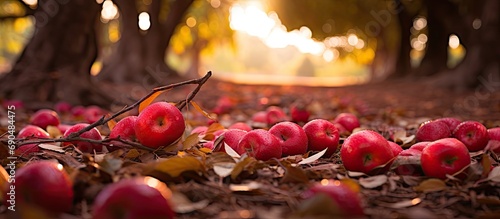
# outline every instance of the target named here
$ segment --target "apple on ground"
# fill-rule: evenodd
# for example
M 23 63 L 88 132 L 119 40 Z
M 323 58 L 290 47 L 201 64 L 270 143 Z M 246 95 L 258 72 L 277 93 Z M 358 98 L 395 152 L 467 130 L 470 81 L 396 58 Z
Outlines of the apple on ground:
M 58 115 L 55 111 L 48 109 L 41 109 L 34 113 L 30 119 L 30 124 L 41 127 L 42 129 L 46 129 L 46 127 L 50 125 L 53 126 L 57 126 L 60 124 L 60 120 Z
M 446 175 L 453 175 L 467 166 L 471 163 L 471 158 L 468 150 L 466 146 L 460 141 L 454 138 L 445 138 L 430 143 L 423 149 L 421 157 L 421 165 L 424 172 L 426 176 L 437 178 L 446 179 Z
M 259 111 L 254 114 L 253 115 L 251 119 L 252 123 L 251 124 L 252 127 L 266 127 L 267 125 L 267 115 L 266 111 Z
M 345 139 L 340 151 L 341 159 L 346 169 L 350 171 L 362 172 L 368 174 L 375 174 L 374 169 L 387 164 L 394 156 L 393 150 L 385 138 L 377 132 L 369 130 L 364 130 L 355 133 Z M 389 168 L 383 168 L 382 171 L 385 171 Z
M 445 118 L 440 118 L 433 121 L 438 121 L 443 122 L 447 124 L 451 132 L 452 131 L 456 129 L 456 128 L 462 121 L 456 118 L 450 117 L 443 117 Z
M 270 126 L 280 122 L 288 120 L 287 119 L 287 117 L 282 108 L 281 108 L 277 106 L 271 106 L 266 109 L 266 119 L 267 125 L 269 125 Z
M 417 141 L 434 141 L 439 139 L 448 138 L 451 136 L 451 131 L 446 122 L 440 121 L 430 120 L 432 121 L 423 122 L 425 123 L 421 124 L 416 133 L 416 137 Z
M 315 151 L 321 151 L 328 148 L 324 156 L 328 157 L 332 155 L 337 149 L 339 142 L 339 134 L 337 129 L 334 124 L 327 120 L 321 119 L 315 119 L 310 121 L 303 126 L 303 130 L 304 130 L 307 136 L 308 142 L 308 150 Z
M 236 152 L 241 155 L 245 153 L 252 157 L 255 157 L 256 159 L 265 161 L 274 158 L 279 159 L 282 155 L 282 149 L 279 140 L 273 135 L 267 131 L 262 129 L 255 129 L 245 134 L 240 141 Z
M 50 138 L 50 136 L 48 132 L 47 132 L 43 129 L 37 126 L 31 125 L 26 125 L 25 127 L 20 130 L 17 136 L 17 138 L 36 138 L 45 139 Z M 25 145 L 21 145 L 19 148 L 15 149 L 15 154 L 19 156 L 23 156 L 28 155 L 32 153 L 36 153 L 40 152 L 40 149 L 37 144 L 27 144 Z
M 276 124 L 268 131 L 275 136 L 276 136 L 280 143 L 282 150 L 282 156 L 286 156 L 303 154 L 307 152 L 308 146 L 308 138 L 305 132 L 302 127 L 295 123 L 286 121 L 282 122 Z
M 101 108 L 97 106 L 90 106 L 86 108 L 83 116 L 88 123 L 93 123 L 99 120 L 105 113 L 105 111 Z
M 198 126 L 194 128 L 193 128 L 190 133 L 191 134 L 199 133 L 197 134 L 201 135 L 205 135 L 208 128 L 208 126 Z
M 340 124 L 338 123 L 332 122 L 337 129 L 339 133 L 339 136 L 343 136 L 345 137 L 350 135 L 352 133 L 349 131 L 344 127 Z
M 416 143 L 409 147 L 411 148 L 408 149 L 412 149 L 421 151 L 430 143 L 432 142 L 429 141 L 424 141 Z
M 461 141 L 467 147 L 469 151 L 473 152 L 481 150 L 485 148 L 489 140 L 489 137 L 487 129 L 484 125 L 476 121 L 466 121 L 459 124 L 453 132 L 453 137 Z
M 228 145 L 230 147 L 235 151 L 239 150 L 238 149 L 238 145 L 241 140 L 245 134 L 246 135 L 248 133 L 247 131 L 238 129 L 229 129 L 222 134 L 224 137 L 224 143 Z M 225 152 L 225 148 L 222 144 L 219 151 Z
M 2 101 L 2 105 L 6 110 L 9 106 L 13 106 L 16 109 L 20 109 L 24 108 L 24 102 L 20 100 L 4 100 Z
M 66 114 L 70 113 L 72 108 L 71 104 L 70 104 L 66 102 L 62 101 L 57 103 L 56 103 L 54 107 L 55 111 L 57 111 L 57 112 L 62 114 Z
M 330 214 L 339 214 L 335 216 L 337 216 L 340 218 L 363 218 L 365 214 L 362 205 L 360 195 L 348 186 L 341 182 L 336 180 L 327 180 L 325 179 L 318 183 L 315 183 L 309 188 L 300 195 L 304 200 L 303 204 L 308 201 L 310 202 L 318 199 L 319 195 L 325 195 L 332 201 L 330 206 L 322 206 L 323 208 L 320 213 L 327 214 L 329 216 L 333 216 Z M 323 201 L 318 201 L 318 204 L 322 204 L 326 202 Z M 315 205 L 315 203 L 311 203 L 308 205 Z
M 39 161 L 35 162 L 32 162 L 22 167 L 16 172 L 15 181 L 13 181 L 11 185 L 15 187 L 15 191 L 11 190 L 10 186 L 7 188 L 3 188 L 3 193 L 8 195 L 5 197 L 15 196 L 15 209 L 21 211 L 24 209 L 27 210 L 35 208 L 46 214 L 46 216 L 54 217 L 63 212 L 68 212 L 72 209 L 74 193 L 73 192 L 73 186 L 69 176 L 64 170 L 62 165 L 58 163 L 49 161 Z M 4 200 L 4 204 L 8 207 L 14 204 L 9 202 L 8 200 Z
M 168 219 L 175 218 L 175 214 L 169 202 L 171 196 L 171 192 L 165 184 L 152 177 L 126 179 L 112 184 L 104 188 L 97 196 L 93 204 L 92 219 L 121 219 L 125 218 L 130 219 L 155 218 L 163 218 Z
M 228 129 L 238 129 L 242 130 L 247 131 L 247 132 L 252 130 L 252 127 L 246 123 L 242 122 L 237 122 L 233 124 L 228 127 Z
M 114 138 L 119 138 L 123 140 L 131 141 L 132 142 L 136 141 L 134 126 L 137 119 L 137 116 L 127 116 L 122 119 L 117 123 L 111 131 L 109 135 L 109 138 L 116 139 Z M 125 146 L 125 144 L 119 141 L 112 141 L 113 146 L 108 147 L 109 150 L 112 151 L 124 146 Z
M 292 121 L 295 122 L 300 123 L 304 123 L 308 122 L 310 116 L 310 112 L 307 109 L 305 103 L 298 101 L 296 102 L 294 102 L 290 107 L 290 116 Z
M 148 147 L 156 149 L 161 146 L 167 146 L 173 143 L 181 137 L 185 130 L 185 122 L 182 114 L 178 108 L 171 104 L 166 102 L 156 102 L 145 108 L 139 115 L 136 121 L 134 128 L 137 139 L 142 144 Z
M 85 141 L 72 141 L 70 142 L 63 142 L 62 146 L 70 146 L 71 144 L 77 147 L 80 151 L 84 152 L 91 153 L 95 150 L 97 152 L 101 152 L 102 150 L 102 144 L 97 143 L 93 143 Z M 83 133 L 78 137 L 92 140 L 102 140 L 102 138 L 100 133 L 95 127 Z M 67 137 L 71 134 L 80 131 L 90 125 L 86 123 L 80 123 L 74 125 L 70 128 L 64 133 L 63 137 Z
M 217 100 L 216 105 L 212 111 L 216 114 L 219 115 L 229 113 L 234 106 L 235 105 L 233 100 L 230 98 L 226 96 L 222 96 Z
M 339 113 L 341 114 L 337 115 L 333 122 L 333 123 L 337 123 L 343 126 L 347 131 L 351 132 L 356 128 L 360 127 L 360 124 L 358 119 L 356 115 L 349 113 Z
M 500 146 L 500 127 L 495 127 L 497 128 L 491 128 L 487 130 L 489 138 L 490 139 L 489 142 L 496 141 L 498 146 L 499 144 Z M 500 153 L 500 147 L 495 147 L 497 148 L 492 148 L 494 153 Z
M 400 175 L 422 176 L 423 174 L 422 168 L 420 164 L 402 164 L 404 165 L 399 165 L 395 170 L 396 173 Z M 403 150 L 400 154 L 399 152 L 398 157 L 408 157 L 405 159 L 414 159 L 420 161 L 421 156 L 422 152 L 421 150 L 409 148 L 410 149 Z
M 71 114 L 72 116 L 78 118 L 82 118 L 82 120 L 86 111 L 86 108 L 83 106 L 74 106 L 71 110 Z
M 403 151 L 403 148 L 401 146 L 394 142 L 390 141 L 388 141 L 389 145 L 390 146 L 392 151 L 393 151 L 393 156 L 396 156 Z

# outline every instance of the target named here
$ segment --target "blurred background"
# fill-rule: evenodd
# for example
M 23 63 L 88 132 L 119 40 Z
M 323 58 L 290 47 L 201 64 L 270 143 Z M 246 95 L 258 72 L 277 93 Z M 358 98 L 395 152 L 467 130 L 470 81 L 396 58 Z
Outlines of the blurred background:
M 498 43 L 500 28 L 499 19 L 500 3 L 496 0 L 439 0 L 388 0 L 366 1 L 317 0 L 313 1 L 292 0 L 0 0 L 0 88 L 3 98 L 21 99 L 30 101 L 63 100 L 71 102 L 105 101 L 98 97 L 92 99 L 93 91 L 88 91 L 92 83 L 139 83 L 151 85 L 165 84 L 180 78 L 194 78 L 212 70 L 215 78 L 235 83 L 319 86 L 341 86 L 397 79 L 439 79 L 440 83 L 453 88 L 466 89 L 478 86 L 483 78 L 498 77 L 500 50 Z

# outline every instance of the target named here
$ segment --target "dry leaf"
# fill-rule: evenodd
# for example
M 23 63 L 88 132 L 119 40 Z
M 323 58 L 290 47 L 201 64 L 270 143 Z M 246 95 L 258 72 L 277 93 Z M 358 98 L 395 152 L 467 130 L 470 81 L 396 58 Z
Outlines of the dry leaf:
M 205 133 L 205 135 L 204 139 L 207 140 L 213 140 L 215 138 L 214 133 L 217 131 L 225 129 L 221 124 L 217 123 L 212 123 L 207 129 Z
M 388 207 L 398 209 L 402 208 L 406 208 L 417 205 L 418 204 L 422 202 L 422 199 L 418 198 L 416 198 L 409 200 L 405 200 L 394 203 L 387 205 Z
M 255 162 L 257 162 L 255 158 L 251 157 L 242 157 L 238 163 L 235 166 L 232 172 L 231 173 L 231 179 L 236 179 L 239 175 L 239 174 L 245 170 L 247 166 Z
M 290 165 L 286 165 L 288 166 L 285 166 L 285 173 L 281 180 L 282 183 L 305 183 L 309 182 L 309 179 L 305 172 L 299 167 L 294 167 Z
M 174 157 L 166 159 L 157 163 L 155 167 L 155 170 L 165 173 L 171 176 L 172 177 L 177 177 L 184 172 L 187 171 L 203 172 L 204 171 L 204 167 L 202 163 L 197 158 L 190 156 L 187 156 L 183 157 Z
M 388 179 L 389 178 L 385 175 L 378 175 L 374 176 L 365 178 L 360 178 L 359 180 L 359 184 L 365 188 L 369 188 L 369 189 L 378 187 L 386 183 Z
M 143 101 L 143 102 L 140 103 L 138 111 L 139 113 L 152 103 L 159 95 L 169 90 L 162 90 L 154 93 Z
M 261 188 L 261 184 L 257 182 L 253 181 L 249 182 L 251 183 L 243 184 L 231 184 L 229 187 L 230 190 L 234 192 L 246 192 L 256 190 L 260 188 Z
M 185 150 L 189 149 L 195 146 L 199 143 L 199 133 L 194 133 L 190 135 L 182 142 L 183 148 Z
M 56 126 L 52 126 L 50 125 L 46 127 L 46 129 L 49 134 L 51 138 L 58 138 L 62 136 L 63 134 Z
M 182 214 L 191 212 L 205 208 L 209 204 L 209 200 L 202 200 L 198 202 L 192 202 L 183 194 L 179 192 L 173 192 L 170 202 L 172 204 L 173 210 L 177 213 L 178 213 Z
M 211 116 L 210 115 L 210 114 L 203 110 L 196 102 L 192 101 L 190 101 L 191 105 L 199 112 L 204 116 L 209 119 L 211 120 L 215 120 L 213 121 L 217 120 Z
M 223 162 L 221 163 L 217 163 L 213 165 L 213 169 L 215 173 L 219 176 L 223 178 L 230 175 L 234 168 L 236 164 L 234 163 L 227 162 Z
M 428 192 L 433 192 L 445 190 L 447 187 L 446 183 L 442 180 L 434 178 L 430 179 L 428 179 L 424 181 L 423 181 L 417 186 L 413 187 L 415 191 L 427 193 Z
M 112 119 L 108 121 L 107 124 L 110 131 L 112 131 L 116 125 L 118 123 L 113 119 Z
M 301 164 L 307 164 L 315 162 L 317 160 L 323 156 L 326 152 L 328 148 L 325 148 L 325 149 L 321 151 L 316 154 L 305 159 L 304 159 L 297 164 L 303 165 Z
M 499 168 L 498 166 L 494 168 L 489 172 L 488 177 L 487 179 L 494 182 L 500 182 L 500 166 Z
M 235 159 L 236 162 L 240 157 L 241 159 L 241 156 L 228 145 L 229 144 L 224 143 L 224 148 L 226 153 Z
M 51 144 L 47 144 L 43 143 L 42 144 L 38 144 L 38 148 L 39 146 L 40 148 L 49 150 L 61 153 L 65 153 L 65 152 L 62 147 L 55 145 Z

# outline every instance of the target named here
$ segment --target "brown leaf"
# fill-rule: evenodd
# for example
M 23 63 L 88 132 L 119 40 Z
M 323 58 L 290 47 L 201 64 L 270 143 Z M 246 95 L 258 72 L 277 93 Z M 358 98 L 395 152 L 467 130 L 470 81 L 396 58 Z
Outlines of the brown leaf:
M 105 156 L 103 160 L 100 162 L 98 162 L 99 166 L 100 167 L 98 168 L 107 173 L 111 176 L 113 176 L 115 172 L 121 168 L 123 163 L 123 161 L 122 159 L 109 156 Z
M 245 158 L 238 162 L 235 166 L 232 172 L 231 173 L 231 179 L 236 179 L 239 175 L 239 174 L 248 168 L 246 167 L 253 163 L 257 162 L 257 160 L 255 158 L 251 157 L 245 157 Z
M 481 163 L 482 165 L 482 178 L 487 177 L 491 170 L 492 162 L 489 155 L 486 153 L 482 155 Z
M 139 113 L 152 103 L 158 96 L 165 92 L 170 90 L 169 88 L 168 90 L 164 90 L 158 91 L 154 93 L 142 102 L 140 103 L 138 111 Z
M 209 119 L 211 120 L 215 120 L 213 121 L 217 120 L 214 118 L 208 113 L 201 108 L 196 102 L 192 101 L 190 101 L 191 105 L 199 112 L 204 116 Z
M 428 192 L 432 192 L 441 191 L 447 189 L 447 187 L 446 183 L 442 180 L 434 178 L 432 178 L 421 182 L 418 186 L 413 187 L 414 190 L 417 191 L 426 193 Z
M 204 172 L 204 165 L 197 158 L 190 156 L 186 156 L 182 157 L 174 157 L 166 159 L 157 163 L 155 167 L 155 170 L 165 173 L 171 176 L 172 177 L 177 177 L 184 172 L 187 171 Z
M 126 153 L 125 158 L 132 159 L 134 159 L 138 157 L 142 154 L 144 154 L 140 152 L 136 149 L 131 149 Z
M 375 175 L 377 176 L 368 177 L 359 179 L 359 184 L 365 188 L 369 188 L 370 189 L 378 187 L 384 184 L 388 181 L 388 177 L 385 175 Z
M 213 140 L 215 138 L 214 133 L 217 131 L 225 129 L 221 124 L 217 123 L 212 123 L 207 129 L 205 133 L 206 133 L 204 139 L 207 140 Z
M 295 167 L 290 165 L 286 165 L 285 168 L 285 173 L 282 179 L 281 180 L 282 183 L 305 183 L 309 182 L 309 179 L 305 172 L 299 167 Z
M 209 200 L 202 200 L 198 202 L 192 202 L 183 194 L 179 192 L 173 192 L 172 195 L 170 202 L 173 206 L 172 206 L 175 212 L 178 213 L 182 214 L 191 212 L 202 209 L 208 206 L 209 202 Z
M 500 182 L 500 167 L 496 166 L 498 167 L 493 168 L 489 174 L 488 173 L 488 177 L 487 179 L 494 182 Z
M 113 119 L 112 119 L 108 121 L 107 124 L 110 131 L 112 131 L 116 125 L 118 123 Z
M 184 150 L 189 149 L 195 146 L 199 143 L 199 133 L 194 133 L 190 135 L 182 142 L 183 148 Z

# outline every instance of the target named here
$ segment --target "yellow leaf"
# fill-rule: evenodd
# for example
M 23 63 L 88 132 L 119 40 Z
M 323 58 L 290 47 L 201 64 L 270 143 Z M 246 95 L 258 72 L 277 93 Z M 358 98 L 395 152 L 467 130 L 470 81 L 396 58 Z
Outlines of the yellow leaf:
M 164 90 L 158 91 L 154 93 L 143 101 L 139 106 L 139 110 L 138 108 L 139 113 L 152 103 L 158 96 L 166 91 L 170 90 L 169 88 L 168 90 Z
M 447 187 L 446 183 L 442 180 L 434 178 L 432 178 L 421 182 L 419 185 L 414 187 L 415 192 L 416 191 L 423 192 L 431 192 L 440 191 L 446 189 Z
M 212 123 L 207 129 L 204 139 L 207 140 L 213 140 L 215 138 L 214 133 L 217 131 L 225 129 L 221 124 L 217 123 Z
M 133 149 L 129 150 L 125 156 L 125 158 L 133 159 L 138 157 L 142 154 L 136 149 Z
M 199 133 L 193 133 L 186 138 L 182 144 L 184 150 L 189 149 L 197 145 L 199 141 Z
M 118 123 L 113 119 L 112 119 L 108 121 L 107 124 L 110 131 L 112 131 L 116 125 Z
M 202 163 L 196 158 L 191 156 L 187 156 L 183 157 L 176 157 L 170 158 L 160 162 L 156 165 L 155 170 L 165 173 L 171 176 L 172 177 L 177 177 L 184 172 L 189 171 L 202 172 L 204 171 L 204 167 Z
M 210 114 L 203 110 L 196 102 L 192 101 L 190 101 L 191 105 L 199 112 L 204 116 L 207 118 L 213 120 L 217 120 L 215 119 L 214 118 L 210 116 Z
M 203 148 L 198 149 L 202 152 L 207 154 L 212 152 L 212 150 L 208 148 L 203 147 Z
M 50 125 L 46 127 L 46 129 L 49 134 L 51 138 L 58 138 L 62 136 L 64 134 L 55 126 L 50 126 Z

